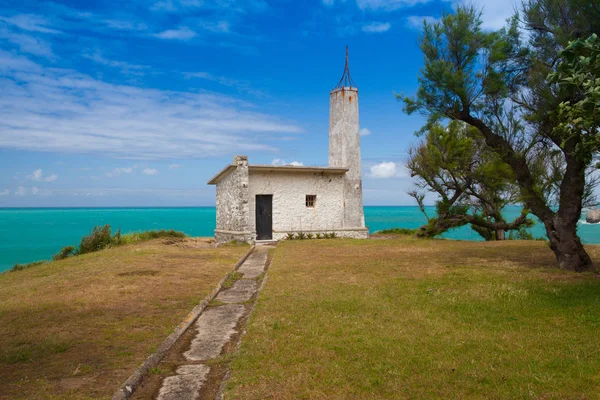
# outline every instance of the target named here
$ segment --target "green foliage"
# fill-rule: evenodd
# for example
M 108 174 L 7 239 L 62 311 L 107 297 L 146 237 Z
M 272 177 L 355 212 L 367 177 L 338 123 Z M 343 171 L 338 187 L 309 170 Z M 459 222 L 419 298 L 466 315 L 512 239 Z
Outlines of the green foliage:
M 53 260 L 55 261 L 62 260 L 71 256 L 75 254 L 75 247 L 73 246 L 63 246 L 60 252 L 53 256 Z
M 293 240 L 318 239 L 327 239 L 334 238 L 338 237 L 336 236 L 335 232 L 327 233 L 320 233 L 312 234 L 314 233 L 297 232 L 299 233 L 288 232 L 286 235 L 285 240 Z
M 157 230 L 138 232 L 122 235 L 118 232 L 119 237 L 115 236 L 114 241 L 120 244 L 126 244 L 133 243 L 155 239 L 162 238 L 184 238 L 187 236 L 182 232 L 176 231 L 172 229 L 170 230 Z
M 416 231 L 415 229 L 401 228 L 393 228 L 389 229 L 386 229 L 378 231 L 375 233 L 382 234 L 392 234 L 409 235 L 413 235 L 417 232 Z
M 307 238 L 307 235 L 303 232 L 299 232 L 298 234 L 297 232 L 296 239 L 301 240 L 303 240 Z
M 586 39 L 578 39 L 570 42 L 566 48 L 562 50 L 560 54 L 562 58 L 555 71 L 548 75 L 549 82 L 556 85 L 563 98 L 567 99 L 559 104 L 558 109 L 554 111 L 553 116 L 556 122 L 552 132 L 563 137 L 563 143 L 575 136 L 581 135 L 581 143 L 578 149 L 582 157 L 587 157 L 589 163 L 594 152 L 600 150 L 600 136 L 598 132 L 600 125 L 600 40 L 595 33 Z
M 534 240 L 534 238 L 532 234 L 524 227 L 520 227 L 518 230 L 514 230 L 509 233 L 509 235 L 508 239 L 511 240 Z
M 111 228 L 109 224 L 102 227 L 98 226 L 93 228 L 89 235 L 82 238 L 81 242 L 76 254 L 84 254 L 100 250 L 105 248 L 155 239 L 162 238 L 183 238 L 186 236 L 184 233 L 173 230 L 155 230 L 140 232 L 136 232 L 124 235 L 118 230 L 116 234 L 111 236 Z
M 84 254 L 101 250 L 108 247 L 112 246 L 114 243 L 113 237 L 111 235 L 111 229 L 110 225 L 106 225 L 102 226 L 97 226 L 93 228 L 87 236 L 82 237 L 77 253 L 78 254 Z
M 592 269 L 592 263 L 577 235 L 577 223 L 583 205 L 593 201 L 593 187 L 598 181 L 590 172 L 593 161 L 600 149 L 599 108 L 600 94 L 598 40 L 594 34 L 600 31 L 600 9 L 593 0 L 524 0 L 522 15 L 514 15 L 502 29 L 496 31 L 482 30 L 481 12 L 473 6 L 458 6 L 453 14 L 444 14 L 439 22 L 425 23 L 420 45 L 425 57 L 425 65 L 420 74 L 417 95 L 412 98 L 401 98 L 407 113 L 419 112 L 428 116 L 428 122 L 422 133 L 444 119 L 463 121 L 480 133 L 484 147 L 496 154 L 502 163 L 480 170 L 487 177 L 491 171 L 509 171 L 513 174 L 524 206 L 543 222 L 553 250 L 562 267 L 582 271 Z M 497 217 L 483 210 L 480 220 Z M 452 203 L 441 202 L 440 207 L 451 207 Z
M 54 261 L 62 260 L 69 257 L 97 251 L 107 248 L 160 238 L 183 238 L 187 236 L 184 233 L 173 230 L 157 230 L 138 232 L 122 235 L 119 228 L 116 234 L 111 235 L 111 228 L 109 224 L 102 226 L 97 226 L 92 229 L 88 235 L 82 237 L 79 247 L 69 246 L 64 246 L 58 253 L 53 256 Z M 45 263 L 46 261 L 39 261 L 27 264 L 15 264 L 10 271 L 18 271 Z
M 23 264 L 16 264 L 8 271 L 13 272 L 20 271 L 28 268 L 36 266 L 41 265 L 47 262 L 48 261 L 37 261 L 35 262 Z
M 496 232 L 502 230 L 507 230 L 528 222 L 526 214 L 509 223 L 503 218 L 502 209 L 506 206 L 519 203 L 520 198 L 513 171 L 498 155 L 486 146 L 478 130 L 460 121 L 451 121 L 447 126 L 435 121 L 429 124 L 420 132 L 425 135 L 418 145 L 410 149 L 407 167 L 416 181 L 417 189 L 408 193 L 416 200 L 429 222 L 419 230 L 418 236 L 431 237 L 439 235 L 449 229 L 468 224 L 486 240 L 503 239 Z M 434 193 L 439 199 L 436 203 L 437 218 L 431 218 L 426 214 L 423 200 L 426 194 L 418 190 Z

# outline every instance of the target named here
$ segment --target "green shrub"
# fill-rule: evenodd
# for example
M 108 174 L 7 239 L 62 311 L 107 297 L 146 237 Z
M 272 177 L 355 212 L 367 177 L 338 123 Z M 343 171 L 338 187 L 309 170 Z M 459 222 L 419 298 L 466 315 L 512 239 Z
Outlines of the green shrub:
M 288 240 L 294 240 L 295 238 L 295 234 L 292 232 L 288 232 L 286 235 L 285 239 Z
M 101 250 L 105 248 L 110 247 L 113 243 L 113 238 L 111 235 L 111 229 L 110 225 L 106 225 L 102 227 L 98 226 L 93 228 L 87 236 L 82 237 L 77 254 L 84 254 Z
M 320 233 L 318 233 L 315 235 L 316 239 L 322 239 L 323 237 L 324 236 Z
M 53 256 L 53 260 L 56 261 L 65 259 L 75 254 L 75 247 L 73 246 L 64 246 L 59 253 L 58 253 Z
M 314 238 L 314 234 L 312 233 L 307 233 L 306 236 L 307 239 L 312 239 Z
M 416 231 L 415 229 L 401 228 L 393 228 L 389 229 L 386 229 L 378 231 L 375 233 L 384 234 L 396 234 L 409 235 L 413 235 L 417 232 Z
M 337 237 L 337 234 L 335 232 L 331 232 L 329 233 L 325 233 L 324 236 L 325 239 L 332 239 Z
M 172 229 L 170 230 L 156 230 L 140 232 L 136 232 L 120 236 L 119 243 L 117 244 L 126 244 L 149 240 L 160 238 L 183 238 L 187 236 L 184 233 L 176 231 Z M 118 234 L 120 235 L 120 231 Z
M 299 232 L 298 234 L 297 232 L 296 239 L 301 240 L 307 239 L 306 238 L 306 234 L 303 232 Z
M 15 264 L 9 271 L 11 272 L 20 271 L 31 267 L 40 265 L 46 263 L 46 261 L 38 261 L 34 262 L 25 264 Z

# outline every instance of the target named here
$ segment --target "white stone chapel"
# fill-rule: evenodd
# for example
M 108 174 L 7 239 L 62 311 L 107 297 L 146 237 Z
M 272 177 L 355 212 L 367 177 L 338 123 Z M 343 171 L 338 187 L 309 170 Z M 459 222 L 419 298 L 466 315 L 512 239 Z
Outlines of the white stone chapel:
M 365 226 L 362 197 L 358 96 L 358 89 L 352 80 L 348 66 L 348 52 L 346 48 L 346 62 L 343 75 L 339 83 L 330 93 L 329 166 L 281 166 L 248 164 L 248 156 L 238 156 L 207 183 L 216 185 L 216 224 L 215 237 L 217 244 L 235 240 L 253 243 L 258 240 L 281 240 L 289 233 L 335 233 L 337 237 L 368 238 L 368 230 Z

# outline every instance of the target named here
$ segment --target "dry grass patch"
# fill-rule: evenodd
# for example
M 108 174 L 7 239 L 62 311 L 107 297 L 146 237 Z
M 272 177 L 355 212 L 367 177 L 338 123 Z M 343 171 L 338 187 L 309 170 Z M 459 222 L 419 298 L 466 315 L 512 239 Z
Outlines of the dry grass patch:
M 265 287 L 260 295 L 238 355 L 234 360 L 226 397 L 238 399 L 276 398 L 281 399 L 372 399 L 489 398 L 588 399 L 597 398 L 600 388 L 600 346 L 595 338 L 600 330 L 600 280 L 597 275 L 568 273 L 558 270 L 552 253 L 543 242 L 478 243 L 440 240 L 415 240 L 405 236 L 387 240 L 355 241 L 351 240 L 284 242 L 277 248 Z M 596 263 L 600 263 L 598 246 L 589 246 Z
M 249 248 L 244 245 L 213 248 L 208 241 L 195 239 L 158 239 L 152 241 L 115 248 L 39 265 L 20 271 L 0 274 L 0 398 L 15 399 L 95 399 L 108 398 L 140 363 L 164 340 L 195 305 L 208 294 Z

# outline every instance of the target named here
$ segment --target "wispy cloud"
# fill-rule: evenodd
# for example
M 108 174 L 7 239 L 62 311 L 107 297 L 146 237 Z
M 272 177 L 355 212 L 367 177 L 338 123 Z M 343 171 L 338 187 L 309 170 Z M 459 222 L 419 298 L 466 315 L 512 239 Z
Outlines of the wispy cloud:
M 51 22 L 46 18 L 38 15 L 32 14 L 20 14 L 9 17 L 4 17 L 0 16 L 0 21 L 1 21 L 25 31 L 45 33 L 56 34 L 60 33 L 60 31 L 52 28 L 50 28 Z
M 297 125 L 284 122 L 267 114 L 256 111 L 256 106 L 227 96 L 212 94 L 170 91 L 111 84 L 71 70 L 54 68 L 44 68 L 28 59 L 0 50 L 0 74 L 7 78 L 3 84 L 3 94 L 0 98 L 0 147 L 4 148 L 71 153 L 92 153 L 132 159 L 191 158 L 223 155 L 236 151 L 276 151 L 274 147 L 264 142 L 267 136 L 302 132 Z
M 175 169 L 180 168 L 183 166 L 180 164 L 171 164 L 167 167 L 170 169 Z
M 57 180 L 58 176 L 55 174 L 48 175 L 44 176 L 42 169 L 36 169 L 29 175 L 27 175 L 27 179 L 29 179 L 33 181 L 42 182 L 53 182 Z
M 197 36 L 196 32 L 187 27 L 181 27 L 181 28 L 163 31 L 154 35 L 155 36 L 162 39 L 175 40 L 188 40 L 193 38 Z
M 287 165 L 294 166 L 302 166 L 305 165 L 301 162 L 297 161 L 293 161 L 289 163 L 284 160 L 279 158 L 275 158 L 272 162 L 271 164 L 274 166 L 283 166 Z
M 432 0 L 356 0 L 356 3 L 359 8 L 363 10 L 373 10 L 388 11 L 392 11 L 403 8 L 415 6 L 416 5 L 430 2 Z
M 416 16 L 411 16 L 407 17 L 406 21 L 408 26 L 413 29 L 419 30 L 423 28 L 423 23 L 426 22 L 430 24 L 433 23 L 440 21 L 438 20 L 440 19 L 432 16 L 418 16 L 414 15 Z
M 152 168 L 147 168 L 143 169 L 142 173 L 146 175 L 157 175 L 159 173 L 158 169 Z
M 137 75 L 141 75 L 146 70 L 150 68 L 149 66 L 134 64 L 122 61 L 114 60 L 104 57 L 100 51 L 96 50 L 96 51 L 88 53 L 87 52 L 82 54 L 82 57 L 89 59 L 101 65 L 116 68 L 126 73 L 132 73 Z
M 391 28 L 391 24 L 386 22 L 387 23 L 379 22 L 373 22 L 362 26 L 362 31 L 368 33 L 381 33 L 386 32 Z
M 131 174 L 133 171 L 133 167 L 118 167 L 120 168 L 116 168 L 109 172 L 108 172 L 104 174 L 108 177 L 116 177 L 125 174 Z
M 5 189 L 2 191 L 0 191 L 0 197 L 3 196 L 8 196 L 10 194 L 10 190 L 9 189 Z
M 360 132 L 360 136 L 366 136 L 371 135 L 372 132 L 367 128 L 361 128 L 359 134 Z
M 20 186 L 15 190 L 14 195 L 20 197 L 25 196 L 27 192 L 26 188 L 22 186 Z
M 24 34 L 15 32 L 1 26 L 0 27 L 0 39 L 4 39 L 18 47 L 21 53 L 31 54 L 49 59 L 55 59 L 56 57 L 49 42 L 45 40 L 29 34 Z
M 187 72 L 183 73 L 184 77 L 188 79 L 197 78 L 219 83 L 219 84 L 236 89 L 239 93 L 247 93 L 259 97 L 263 97 L 268 95 L 263 91 L 252 88 L 250 82 L 246 81 L 229 78 L 221 76 L 216 76 L 207 72 Z

